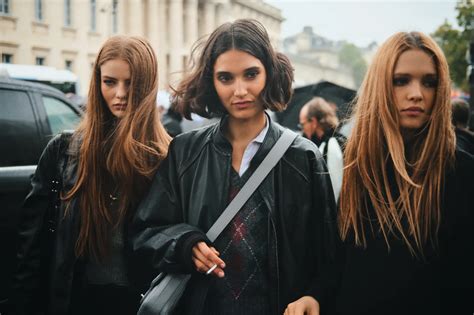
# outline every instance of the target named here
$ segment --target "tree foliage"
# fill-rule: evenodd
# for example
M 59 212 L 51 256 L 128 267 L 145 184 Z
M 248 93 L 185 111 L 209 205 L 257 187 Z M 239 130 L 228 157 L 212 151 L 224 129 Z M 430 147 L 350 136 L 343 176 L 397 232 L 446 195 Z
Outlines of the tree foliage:
M 349 43 L 345 43 L 339 52 L 339 59 L 341 63 L 347 66 L 352 70 L 353 76 L 356 86 L 360 86 L 367 70 L 367 64 L 363 57 L 361 52 L 359 48 L 353 44 Z
M 466 57 L 470 41 L 474 41 L 474 5 L 467 3 L 459 3 L 456 8 L 457 12 L 457 23 L 461 29 L 459 30 L 455 29 L 451 24 L 446 21 L 432 34 L 433 37 L 438 43 L 443 50 L 447 59 L 450 69 L 451 77 L 455 85 L 465 91 L 469 91 L 469 87 L 466 74 L 468 64 Z

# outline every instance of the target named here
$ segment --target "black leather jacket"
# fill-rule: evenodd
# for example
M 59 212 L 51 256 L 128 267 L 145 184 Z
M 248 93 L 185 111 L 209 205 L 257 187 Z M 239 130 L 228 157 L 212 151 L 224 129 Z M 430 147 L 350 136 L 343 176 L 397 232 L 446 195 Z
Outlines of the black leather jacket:
M 205 233 L 227 206 L 230 181 L 232 147 L 221 131 L 225 118 L 219 123 L 178 136 L 171 143 L 168 157 L 163 161 L 156 174 L 149 193 L 138 208 L 131 229 L 132 245 L 143 272 L 156 275 L 159 270 L 188 272 L 193 274 L 182 301 L 183 313 L 199 314 L 206 296 L 208 286 L 213 277 L 205 277 L 194 270 L 191 258 L 192 247 L 200 240 L 205 240 Z M 323 300 L 323 291 L 319 284 L 320 270 L 330 263 L 333 256 L 334 239 L 337 235 L 335 204 L 329 177 L 323 160 L 316 146 L 308 140 L 298 136 L 283 157 L 258 189 L 270 213 L 268 223 L 269 236 L 276 242 L 276 250 L 269 252 L 275 258 L 270 260 L 275 276 L 272 285 L 271 304 L 272 312 L 281 314 L 289 303 L 308 293 Z M 282 133 L 283 127 L 270 121 L 269 130 L 259 150 L 249 166 L 255 170 Z
M 47 209 L 51 206 L 50 202 L 54 181 L 59 180 L 61 191 L 69 191 L 76 182 L 77 160 L 72 152 L 76 151 L 80 141 L 76 141 L 63 153 L 67 155 L 64 167 L 60 166 L 62 159 L 58 153 L 61 142 L 67 141 L 66 147 L 67 149 L 71 137 L 61 138 L 59 134 L 49 142 L 41 157 L 31 183 L 32 188 L 23 205 L 19 227 L 18 267 L 14 276 L 12 297 L 14 314 L 68 314 L 74 288 L 84 284 L 82 275 L 84 263 L 83 259 L 77 258 L 74 252 L 75 246 L 79 233 L 80 221 L 77 200 L 73 198 L 70 204 L 70 210 L 65 216 L 66 204 L 60 201 L 57 211 L 55 231 L 52 235 L 52 244 L 42 244 Z M 129 250 L 129 243 L 127 235 L 127 224 L 125 224 L 125 250 Z M 52 245 L 51 257 L 45 257 L 44 250 Z

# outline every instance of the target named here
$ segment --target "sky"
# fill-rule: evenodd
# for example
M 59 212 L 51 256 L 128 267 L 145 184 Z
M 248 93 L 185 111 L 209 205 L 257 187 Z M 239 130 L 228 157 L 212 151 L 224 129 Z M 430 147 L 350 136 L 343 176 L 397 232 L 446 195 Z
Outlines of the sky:
M 353 0 L 265 0 L 265 2 L 281 9 L 285 20 L 282 25 L 282 38 L 294 35 L 302 31 L 304 26 L 312 26 L 315 33 L 332 40 L 346 40 L 363 48 L 374 41 L 380 44 L 392 34 L 398 31 L 410 31 L 415 30 L 430 34 L 447 19 L 456 28 L 456 0 L 365 0 L 361 1 Z

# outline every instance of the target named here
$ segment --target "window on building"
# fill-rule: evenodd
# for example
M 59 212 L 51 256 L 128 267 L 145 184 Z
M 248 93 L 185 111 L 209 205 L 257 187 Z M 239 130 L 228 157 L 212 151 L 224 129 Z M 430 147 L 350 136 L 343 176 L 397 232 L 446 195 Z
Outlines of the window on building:
M 113 0 L 112 5 L 112 33 L 117 33 L 118 31 L 118 0 Z
M 94 32 L 96 31 L 96 0 L 90 0 L 90 30 Z
M 35 17 L 37 21 L 42 21 L 43 19 L 43 11 L 42 0 L 35 0 Z
M 11 54 L 2 53 L 2 63 L 13 63 L 13 55 Z
M 71 0 L 64 0 L 64 25 L 68 27 L 71 26 L 72 22 L 71 21 Z
M 44 65 L 45 63 L 45 58 L 43 57 L 36 57 L 36 61 L 35 64 L 38 65 Z
M 9 0 L 0 0 L 0 14 L 2 14 L 6 15 L 10 13 L 9 2 Z
M 73 63 L 73 61 L 71 60 L 65 60 L 65 69 L 71 71 L 72 71 Z

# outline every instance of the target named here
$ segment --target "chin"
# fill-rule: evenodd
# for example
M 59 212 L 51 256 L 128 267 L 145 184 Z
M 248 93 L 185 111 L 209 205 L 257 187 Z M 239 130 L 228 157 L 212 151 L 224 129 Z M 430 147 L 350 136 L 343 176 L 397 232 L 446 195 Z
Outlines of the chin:
M 125 116 L 125 112 L 121 111 L 117 112 L 114 112 L 113 114 L 115 117 L 120 119 L 124 117 Z

